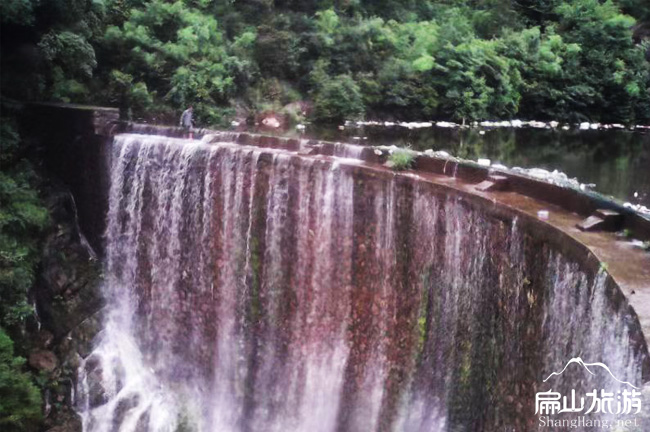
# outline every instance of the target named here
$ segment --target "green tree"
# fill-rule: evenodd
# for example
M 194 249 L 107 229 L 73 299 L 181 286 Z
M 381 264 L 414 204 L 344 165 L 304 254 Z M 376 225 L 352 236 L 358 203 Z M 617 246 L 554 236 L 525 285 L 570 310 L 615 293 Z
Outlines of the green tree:
M 20 152 L 19 138 L 9 119 L 3 118 L 0 124 L 0 141 L 3 147 L 0 158 L 0 196 L 0 299 L 0 326 L 7 328 L 21 325 L 26 316 L 32 314 L 32 309 L 27 302 L 27 294 L 35 280 L 36 268 L 40 258 L 39 247 L 42 233 L 49 221 L 49 216 L 33 185 L 37 179 L 29 163 L 22 159 Z
M 580 103 L 586 103 L 593 98 L 593 92 L 574 74 L 580 63 L 580 45 L 574 43 L 570 44 L 566 43 L 560 35 L 555 34 L 553 27 L 548 28 L 546 34 L 542 34 L 539 27 L 533 27 L 522 31 L 510 33 L 505 38 L 499 49 L 502 54 L 510 60 L 521 76 L 520 90 L 522 98 L 520 104 L 520 114 L 528 118 L 555 119 L 564 119 L 571 118 L 573 108 Z
M 94 48 L 83 35 L 67 30 L 59 32 L 52 30 L 43 36 L 38 45 L 46 62 L 51 69 L 52 85 L 52 98 L 68 102 L 75 100 L 82 100 L 87 96 L 88 90 L 86 84 L 93 75 L 93 71 L 97 65 Z
M 27 294 L 34 282 L 38 263 L 40 259 L 40 244 L 43 231 L 49 220 L 47 209 L 43 205 L 34 187 L 37 179 L 29 163 L 25 161 L 19 135 L 15 131 L 12 119 L 4 117 L 0 120 L 0 142 L 2 146 L 0 153 L 0 412 L 0 430 L 35 430 L 41 418 L 41 401 L 39 392 L 30 379 L 29 375 L 22 372 L 24 359 L 14 356 L 14 344 L 4 329 L 12 330 L 12 334 L 20 334 L 25 318 L 33 313 L 32 307 L 27 303 Z
M 2 93 L 19 99 L 53 99 L 66 101 L 116 104 L 136 116 L 168 114 L 192 102 L 198 121 L 207 124 L 219 124 L 232 107 L 256 110 L 281 109 L 286 103 L 311 97 L 321 107 L 313 112 L 322 117 L 328 93 L 340 92 L 353 81 L 358 89 L 365 115 L 377 117 L 478 119 L 518 117 L 627 122 L 648 121 L 650 114 L 649 77 L 650 41 L 650 6 L 643 0 L 410 0 L 406 1 L 268 0 L 216 1 L 198 0 L 9 0 L 2 3 L 3 42 L 16 35 L 17 43 L 2 42 Z M 348 77 L 345 86 L 335 84 L 335 77 Z M 318 80 L 312 70 L 326 64 Z M 36 47 L 36 55 L 23 45 Z
M 15 430 L 20 431 L 34 430 L 41 419 L 41 398 L 40 391 L 31 380 L 29 375 L 22 371 L 25 360 L 20 357 L 14 357 L 13 342 L 0 326 L 0 428 L 9 431 Z
M 165 101 L 177 108 L 194 103 L 199 120 L 208 123 L 217 123 L 220 119 L 220 112 L 216 107 L 226 105 L 235 88 L 232 70 L 236 62 L 226 53 L 225 42 L 214 17 L 204 14 L 200 8 L 189 6 L 180 1 L 169 3 L 159 0 L 155 0 L 146 4 L 144 10 L 134 9 L 121 27 L 113 26 L 108 28 L 104 38 L 105 48 L 118 58 L 112 61 L 123 65 L 123 72 L 131 76 L 134 82 L 141 82 L 161 95 Z
M 365 110 L 360 89 L 357 83 L 348 75 L 340 75 L 335 77 L 320 79 L 318 85 L 314 98 L 314 117 L 318 120 L 324 122 L 340 122 L 344 120 L 350 120 L 361 119 Z
M 27 26 L 32 25 L 34 21 L 34 3 L 30 0 L 7 0 L 0 2 L 0 21 L 4 24 L 9 24 Z
M 512 117 L 518 110 L 520 95 L 518 89 L 520 78 L 518 72 L 507 58 L 499 54 L 500 42 L 496 40 L 488 41 L 473 39 L 455 46 L 448 44 L 439 52 L 437 62 L 439 66 L 435 72 L 435 78 L 440 88 L 444 91 L 442 101 L 451 117 L 457 119 L 480 119 L 488 117 Z
M 613 122 L 630 122 L 643 115 L 643 105 L 647 100 L 650 69 L 642 48 L 634 44 L 632 37 L 632 28 L 636 21 L 632 17 L 622 14 L 618 6 L 610 0 L 603 2 L 596 0 L 573 0 L 562 4 L 556 8 L 559 18 L 558 31 L 567 42 L 578 44 L 581 48 L 579 62 L 572 74 L 582 82 L 586 92 L 593 96 L 584 104 L 579 102 L 571 107 L 571 111 L 580 112 L 592 119 Z

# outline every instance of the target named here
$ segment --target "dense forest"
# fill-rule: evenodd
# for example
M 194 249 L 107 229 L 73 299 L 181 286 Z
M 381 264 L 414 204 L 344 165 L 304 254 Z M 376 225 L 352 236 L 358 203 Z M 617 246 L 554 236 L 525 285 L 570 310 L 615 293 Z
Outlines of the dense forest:
M 50 221 L 47 210 L 37 192 L 41 180 L 25 157 L 13 120 L 3 117 L 0 126 L 0 200 L 0 430 L 35 430 L 41 418 L 41 400 L 39 389 L 35 384 L 36 376 L 24 372 L 25 356 L 28 344 L 25 323 L 33 314 L 33 308 L 28 302 L 28 293 L 35 282 L 37 269 L 40 260 L 43 234 Z
M 183 0 L 2 0 L 2 95 L 19 100 L 38 99 L 120 106 L 126 116 L 175 120 L 179 109 L 193 103 L 200 125 L 222 125 L 235 118 L 243 119 L 265 111 L 281 112 L 300 122 L 305 113 L 309 120 L 328 122 L 359 118 L 423 120 L 436 119 L 467 120 L 509 118 L 640 123 L 650 120 L 650 42 L 644 40 L 650 33 L 650 3 L 646 0 L 347 0 L 343 1 L 323 0 Z

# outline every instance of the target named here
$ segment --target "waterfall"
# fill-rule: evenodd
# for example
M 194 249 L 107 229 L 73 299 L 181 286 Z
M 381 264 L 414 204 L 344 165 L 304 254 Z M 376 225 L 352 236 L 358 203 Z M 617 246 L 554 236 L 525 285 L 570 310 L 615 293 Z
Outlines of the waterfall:
M 124 431 L 294 432 L 535 430 L 537 426 L 533 403 L 545 377 L 574 356 L 605 363 L 628 381 L 641 382 L 639 353 L 631 347 L 626 310 L 609 301 L 606 273 L 588 274 L 545 239 L 530 235 L 531 228 L 512 218 L 497 215 L 428 183 L 397 174 L 384 175 L 338 159 L 224 142 L 213 143 L 156 136 L 123 134 L 114 138 L 106 243 L 105 280 L 108 314 L 96 348 L 80 367 L 78 408 L 85 432 Z M 591 390 L 593 383 L 576 374 L 563 387 Z
M 340 157 L 350 159 L 361 159 L 363 152 L 368 150 L 368 147 L 360 145 L 356 145 L 345 143 L 333 143 L 333 154 Z

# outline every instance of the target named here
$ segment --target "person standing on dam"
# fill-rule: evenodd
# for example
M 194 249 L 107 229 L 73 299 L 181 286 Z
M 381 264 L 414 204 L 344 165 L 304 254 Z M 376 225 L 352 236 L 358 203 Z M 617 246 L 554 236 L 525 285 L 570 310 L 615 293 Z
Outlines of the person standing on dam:
M 188 133 L 188 138 L 193 140 L 193 106 L 190 105 L 182 114 L 180 120 L 180 126 L 185 129 Z

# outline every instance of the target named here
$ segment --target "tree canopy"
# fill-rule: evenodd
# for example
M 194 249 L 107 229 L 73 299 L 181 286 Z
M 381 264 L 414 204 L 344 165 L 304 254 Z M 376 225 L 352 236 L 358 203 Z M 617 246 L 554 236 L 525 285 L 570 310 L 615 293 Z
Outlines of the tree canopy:
M 268 0 L 216 1 L 198 0 L 40 0 L 10 0 L 2 3 L 2 95 L 23 99 L 45 99 L 115 105 L 136 116 L 169 115 L 192 103 L 200 121 L 208 126 L 226 122 L 233 115 L 271 109 L 277 110 L 299 100 L 313 103 L 312 118 L 321 121 L 338 121 L 344 118 L 461 119 L 513 118 L 583 120 L 611 122 L 648 122 L 650 118 L 649 7 L 645 0 L 418 0 L 400 1 Z

